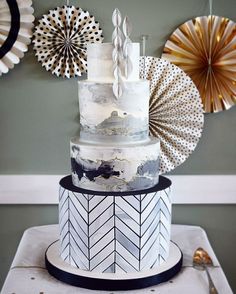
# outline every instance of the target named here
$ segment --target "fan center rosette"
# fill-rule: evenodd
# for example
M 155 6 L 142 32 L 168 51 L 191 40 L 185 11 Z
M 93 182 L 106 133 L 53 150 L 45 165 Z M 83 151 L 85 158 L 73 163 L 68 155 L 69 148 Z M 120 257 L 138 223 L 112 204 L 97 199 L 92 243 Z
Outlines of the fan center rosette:
M 103 39 L 102 32 L 98 22 L 95 20 L 94 16 L 90 15 L 88 11 L 84 11 L 80 8 L 77 8 L 73 6 L 64 6 L 62 7 L 58 7 L 53 10 L 50 10 L 48 14 L 43 16 L 35 30 L 33 44 L 34 42 L 34 49 L 39 62 L 41 62 L 43 67 L 45 67 L 47 71 L 51 71 L 55 75 L 69 78 L 79 76 L 86 72 L 87 68 L 87 43 L 101 43 Z
M 201 136 L 204 120 L 202 104 L 200 95 L 192 80 L 178 67 L 163 59 L 152 57 L 140 57 L 140 78 L 150 80 L 149 124 L 149 129 L 151 135 L 159 138 L 161 143 L 160 158 L 160 174 L 167 173 L 183 163 L 194 150 Z

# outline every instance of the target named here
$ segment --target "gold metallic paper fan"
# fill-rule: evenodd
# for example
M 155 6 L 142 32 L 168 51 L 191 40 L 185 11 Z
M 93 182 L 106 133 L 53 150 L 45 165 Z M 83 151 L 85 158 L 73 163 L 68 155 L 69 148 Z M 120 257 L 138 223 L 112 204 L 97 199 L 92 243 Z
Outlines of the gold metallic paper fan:
M 175 30 L 165 45 L 162 57 L 168 60 L 181 68 L 192 78 L 200 93 L 203 103 L 205 112 L 217 112 L 223 110 L 228 109 L 236 103 L 236 23 L 224 17 L 211 15 L 196 18 L 188 21 Z
M 204 120 L 201 98 L 196 87 L 190 78 L 178 67 L 163 59 L 152 57 L 141 57 L 140 62 L 140 74 L 141 78 L 150 80 L 150 97 L 149 118 L 150 134 L 159 138 L 161 142 L 160 165 L 160 173 L 162 174 L 170 171 L 185 161 L 195 148 L 201 136 Z
M 51 71 L 55 75 L 69 78 L 82 75 L 87 69 L 87 44 L 89 43 L 102 42 L 103 38 L 101 29 L 98 23 L 92 15 L 90 15 L 88 11 L 84 11 L 80 8 L 76 8 L 73 6 L 65 6 L 61 7 L 58 7 L 53 10 L 50 10 L 48 15 L 43 15 L 43 16 L 35 30 L 33 44 L 34 42 L 34 49 L 39 62 L 41 62 L 43 67 L 45 67 L 47 71 Z
M 0 77 L 4 73 L 6 73 L 15 66 L 14 65 L 19 63 L 24 54 L 28 49 L 28 44 L 30 44 L 30 39 L 32 36 L 32 31 L 34 18 L 33 14 L 34 10 L 31 6 L 33 1 L 29 0 L 0 0 Z

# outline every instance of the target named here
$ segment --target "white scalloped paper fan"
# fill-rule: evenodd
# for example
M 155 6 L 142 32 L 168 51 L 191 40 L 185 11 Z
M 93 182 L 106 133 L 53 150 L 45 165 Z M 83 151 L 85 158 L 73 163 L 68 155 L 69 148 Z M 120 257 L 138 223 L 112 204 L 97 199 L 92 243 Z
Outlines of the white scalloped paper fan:
M 203 109 L 200 95 L 192 80 L 178 67 L 163 59 L 152 57 L 140 57 L 140 74 L 141 78 L 146 79 L 150 81 L 150 99 L 149 118 L 150 134 L 159 138 L 161 142 L 160 163 L 160 174 L 169 172 L 184 162 L 194 150 L 201 136 L 203 128 L 204 120 Z
M 32 0 L 0 0 L 0 76 L 4 73 L 6 73 L 15 66 L 14 65 L 19 63 L 24 54 L 28 50 L 28 46 L 31 41 L 33 24 L 34 18 L 33 14 L 34 10 L 32 7 Z

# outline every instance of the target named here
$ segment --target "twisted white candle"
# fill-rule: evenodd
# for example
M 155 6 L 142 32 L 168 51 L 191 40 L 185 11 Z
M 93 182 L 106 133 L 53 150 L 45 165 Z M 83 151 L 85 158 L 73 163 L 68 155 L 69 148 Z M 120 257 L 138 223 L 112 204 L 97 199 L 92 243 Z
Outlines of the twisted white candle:
M 132 63 L 130 58 L 130 54 L 132 50 L 132 43 L 130 39 L 131 32 L 132 30 L 132 26 L 130 21 L 128 17 L 126 16 L 123 23 L 123 31 L 125 38 L 125 40 L 123 46 L 123 53 L 125 60 L 125 69 L 124 67 L 125 72 L 124 74 L 126 78 L 127 79 L 130 75 L 133 69 Z
M 148 38 L 148 35 L 143 35 L 141 36 L 142 46 L 142 55 L 145 56 L 146 54 L 146 42 Z
M 148 38 L 148 35 L 143 35 L 141 36 L 142 46 L 142 54 L 144 62 L 143 63 L 143 71 L 145 74 L 146 70 L 146 57 L 145 59 L 146 51 L 146 42 Z

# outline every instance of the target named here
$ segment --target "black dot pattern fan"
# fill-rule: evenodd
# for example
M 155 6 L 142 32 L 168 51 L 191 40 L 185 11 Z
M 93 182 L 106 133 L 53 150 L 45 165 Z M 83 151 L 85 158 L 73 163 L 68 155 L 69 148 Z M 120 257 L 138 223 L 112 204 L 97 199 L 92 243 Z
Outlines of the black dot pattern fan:
M 152 57 L 140 57 L 140 76 L 144 79 L 150 80 L 150 93 L 149 116 L 149 129 L 151 135 L 159 138 L 161 143 L 160 162 L 160 173 L 162 174 L 171 171 L 185 161 L 195 148 L 201 136 L 204 121 L 203 108 L 199 92 L 191 79 L 178 67 L 163 59 Z
M 88 11 L 84 11 L 80 8 L 76 8 L 73 6 L 65 6 L 61 7 L 58 7 L 53 10 L 50 10 L 47 15 L 43 15 L 35 29 L 33 42 L 38 60 L 47 71 L 51 71 L 55 75 L 69 78 L 73 77 L 80 76 L 87 70 L 87 44 L 90 43 L 102 42 L 103 38 L 101 29 L 99 23 L 95 20 L 94 16 L 90 15 Z

